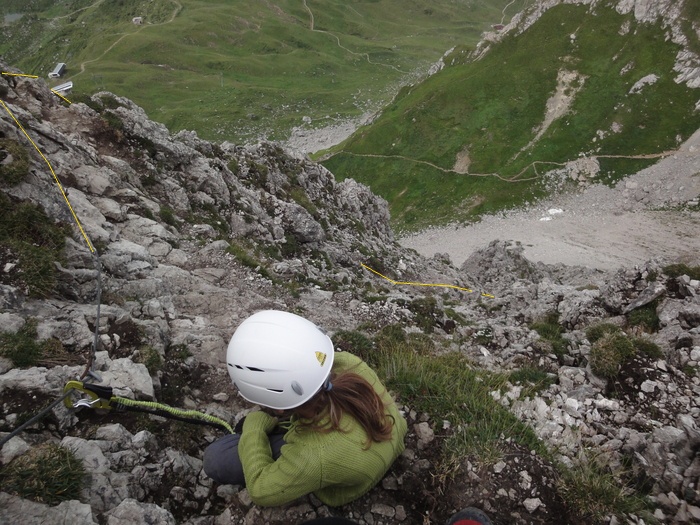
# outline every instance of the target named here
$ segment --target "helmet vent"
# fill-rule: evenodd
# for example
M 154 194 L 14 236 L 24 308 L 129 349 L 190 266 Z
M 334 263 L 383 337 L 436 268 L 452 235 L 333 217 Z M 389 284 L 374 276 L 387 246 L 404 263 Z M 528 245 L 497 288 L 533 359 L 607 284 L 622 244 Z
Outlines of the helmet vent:
M 301 385 L 296 381 L 292 381 L 291 386 L 294 392 L 297 394 L 301 396 L 303 395 L 303 389 Z
M 226 363 L 228 364 L 228 366 L 243 370 L 243 367 L 239 365 L 234 365 L 230 363 Z
M 246 367 L 249 371 L 260 372 L 264 372 L 264 370 L 254 367 Z
M 283 393 L 283 390 L 273 389 L 266 389 L 269 391 L 277 393 Z

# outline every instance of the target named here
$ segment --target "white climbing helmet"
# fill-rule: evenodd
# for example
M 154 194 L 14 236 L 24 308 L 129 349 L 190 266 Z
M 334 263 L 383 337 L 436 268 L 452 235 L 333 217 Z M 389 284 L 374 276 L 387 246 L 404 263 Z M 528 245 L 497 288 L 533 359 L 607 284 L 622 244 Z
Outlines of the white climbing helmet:
M 290 409 L 300 406 L 316 394 L 329 378 L 334 359 L 333 342 L 313 323 L 292 313 L 273 310 L 266 310 L 254 314 L 243 321 L 232 336 L 227 349 L 227 367 L 232 380 L 239 390 L 241 396 L 250 402 L 276 409 Z

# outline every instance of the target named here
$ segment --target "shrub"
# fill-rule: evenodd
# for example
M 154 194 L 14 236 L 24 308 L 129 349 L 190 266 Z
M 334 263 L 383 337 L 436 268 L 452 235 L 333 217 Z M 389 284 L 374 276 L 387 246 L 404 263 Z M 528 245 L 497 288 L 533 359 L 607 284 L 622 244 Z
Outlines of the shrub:
M 121 132 L 124 128 L 124 124 L 121 118 L 116 114 L 110 111 L 106 111 L 102 116 L 105 122 L 113 129 Z
M 56 504 L 60 502 L 77 498 L 82 490 L 86 473 L 82 462 L 76 458 L 70 450 L 54 444 L 48 444 L 31 449 L 28 453 L 14 460 L 0 470 L 0 478 L 2 482 L 3 490 L 13 493 L 21 497 L 48 504 Z
M 652 358 L 660 358 L 665 357 L 660 347 L 655 343 L 647 339 L 640 337 L 636 337 L 631 340 L 636 350 Z
M 611 323 L 600 323 L 590 327 L 586 329 L 586 337 L 590 343 L 594 343 L 606 335 L 621 332 L 620 327 Z
M 163 359 L 157 350 L 150 346 L 142 346 L 139 350 L 139 357 L 138 362 L 143 363 L 146 367 L 151 375 L 155 375 L 163 367 Z
M 177 228 L 179 225 L 178 221 L 172 209 L 166 206 L 162 206 L 160 210 L 159 214 L 162 220 L 167 224 Z
M 627 319 L 630 326 L 639 326 L 650 332 L 655 332 L 659 330 L 660 326 L 660 322 L 656 310 L 659 301 L 653 301 L 653 302 L 631 311 L 628 315 Z
M 623 333 L 608 333 L 596 341 L 591 350 L 590 357 L 590 363 L 592 371 L 598 376 L 606 378 L 612 378 L 617 375 L 621 365 L 630 357 L 635 354 L 635 348 L 630 339 Z
M 9 358 L 16 367 L 27 367 L 34 366 L 42 356 L 42 345 L 36 341 L 37 333 L 37 321 L 34 319 L 30 319 L 25 322 L 23 327 L 15 333 L 4 332 L 0 334 L 0 355 Z
M 442 316 L 442 313 L 437 306 L 437 300 L 433 297 L 424 297 L 413 300 L 410 304 L 407 305 L 408 309 L 416 315 L 416 324 L 427 334 L 432 333 L 436 324 L 437 318 Z

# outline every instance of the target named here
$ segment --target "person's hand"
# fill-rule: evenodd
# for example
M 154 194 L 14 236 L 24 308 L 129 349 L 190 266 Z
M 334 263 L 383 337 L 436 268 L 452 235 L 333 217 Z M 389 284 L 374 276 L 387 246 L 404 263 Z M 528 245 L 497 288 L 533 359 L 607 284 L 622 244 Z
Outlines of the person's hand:
M 250 430 L 261 430 L 268 435 L 277 425 L 278 419 L 262 411 L 255 411 L 257 412 L 252 412 L 246 416 L 243 426 L 243 432 Z

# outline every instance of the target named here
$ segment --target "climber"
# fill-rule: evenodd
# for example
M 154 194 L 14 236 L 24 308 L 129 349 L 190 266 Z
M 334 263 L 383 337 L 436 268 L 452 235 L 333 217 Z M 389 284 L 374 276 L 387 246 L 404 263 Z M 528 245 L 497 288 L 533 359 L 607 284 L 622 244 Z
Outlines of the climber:
M 232 380 L 243 398 L 262 407 L 262 411 L 251 412 L 245 419 L 240 433 L 223 437 L 206 448 L 204 455 L 204 470 L 215 482 L 246 486 L 252 501 L 261 506 L 283 505 L 312 492 L 324 503 L 331 506 L 343 505 L 363 495 L 379 482 L 403 449 L 407 423 L 373 370 L 359 358 L 347 352 L 335 352 L 331 340 L 313 323 L 292 313 L 268 310 L 256 313 L 242 322 L 233 335 L 227 349 L 227 367 Z

